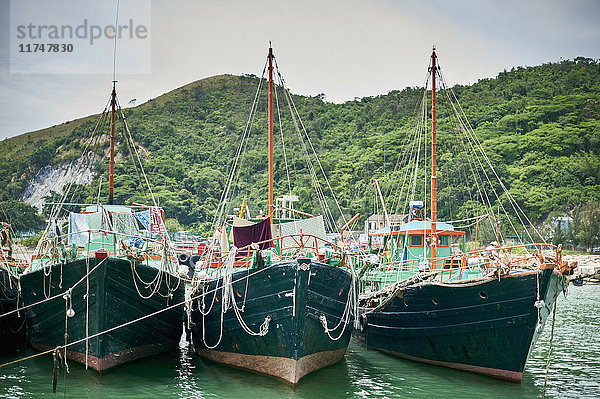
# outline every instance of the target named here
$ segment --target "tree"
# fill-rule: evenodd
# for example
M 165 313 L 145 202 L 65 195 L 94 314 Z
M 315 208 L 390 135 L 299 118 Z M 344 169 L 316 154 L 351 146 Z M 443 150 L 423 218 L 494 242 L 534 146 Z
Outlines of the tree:
M 9 200 L 7 201 L 0 202 L 0 218 L 11 225 L 12 229 L 17 232 L 26 231 L 38 230 L 42 228 L 44 224 L 44 218 L 38 213 L 36 208 L 24 202 L 15 200 Z
M 600 201 L 589 201 L 576 207 L 573 213 L 574 215 L 574 234 L 576 242 L 591 252 L 595 248 L 600 246 Z

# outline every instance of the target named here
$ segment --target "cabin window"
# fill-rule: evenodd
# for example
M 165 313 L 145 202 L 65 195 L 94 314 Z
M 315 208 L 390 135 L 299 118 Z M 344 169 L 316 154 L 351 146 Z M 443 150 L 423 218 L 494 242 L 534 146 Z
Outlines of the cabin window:
M 410 238 L 410 245 L 413 246 L 422 246 L 423 244 L 423 242 L 422 235 L 411 235 Z
M 442 247 L 448 247 L 449 245 L 449 236 L 445 235 L 440 235 L 439 238 L 439 246 Z

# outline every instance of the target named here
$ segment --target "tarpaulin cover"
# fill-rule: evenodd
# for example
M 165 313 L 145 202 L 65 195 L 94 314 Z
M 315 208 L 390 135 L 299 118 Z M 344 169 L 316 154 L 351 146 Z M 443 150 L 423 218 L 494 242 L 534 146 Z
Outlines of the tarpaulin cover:
M 163 235 L 167 233 L 162 217 L 162 213 L 160 208 L 156 207 L 149 207 L 150 214 L 150 218 L 149 231 L 151 234 L 158 233 Z
M 297 234 L 306 234 L 318 237 L 322 240 L 326 240 L 326 234 L 323 217 L 322 215 L 312 218 L 279 224 L 280 236 L 285 236 Z M 296 243 L 299 239 L 299 237 L 294 238 L 288 237 L 283 239 L 283 246 L 282 248 L 284 253 L 290 250 L 295 250 Z M 311 238 L 304 242 L 307 247 L 314 247 L 324 245 L 323 241 L 316 242 L 316 238 Z
M 75 244 L 78 246 L 83 246 L 101 235 L 102 234 L 97 232 L 90 234 L 90 230 L 99 230 L 103 228 L 102 217 L 102 212 L 84 213 L 86 214 L 75 213 L 71 212 L 69 215 L 69 244 Z
M 138 221 L 142 224 L 144 228 L 148 230 L 149 229 L 150 221 L 150 211 L 148 210 L 144 210 L 146 211 L 141 211 L 134 214 Z
M 130 236 L 134 236 L 139 234 L 135 220 L 134 215 L 130 213 L 112 212 L 114 229 L 118 233 L 124 234 Z
M 233 232 L 234 244 L 237 248 L 241 248 L 251 244 L 271 239 L 271 232 L 270 219 L 266 218 L 260 222 L 249 226 L 233 227 Z M 260 244 L 260 249 L 266 249 L 273 246 L 271 241 Z

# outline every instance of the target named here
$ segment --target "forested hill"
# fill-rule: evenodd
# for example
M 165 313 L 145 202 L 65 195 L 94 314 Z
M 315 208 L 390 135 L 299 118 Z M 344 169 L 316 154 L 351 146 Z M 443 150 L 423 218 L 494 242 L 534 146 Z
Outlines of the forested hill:
M 581 203 L 600 198 L 600 63 L 590 59 L 577 59 L 500 72 L 495 79 L 485 79 L 469 86 L 455 86 L 454 91 L 494 164 L 501 165 L 502 178 L 532 219 L 539 223 L 553 213 L 563 212 Z M 205 232 L 212 219 L 247 120 L 259 79 L 252 75 L 236 76 L 224 75 L 204 79 L 179 88 L 137 107 L 124 110 L 128 125 L 142 154 L 151 185 L 167 215 L 178 220 L 182 225 Z M 368 97 L 340 104 L 327 103 L 322 95 L 314 97 L 294 96 L 295 103 L 345 214 L 369 215 L 372 211 L 371 178 L 383 178 L 391 172 L 422 92 L 420 88 L 407 88 L 376 97 Z M 38 170 L 46 165 L 58 165 L 78 159 L 99 117 L 91 116 L 46 129 L 26 134 L 0 142 L 0 200 L 19 199 Z M 248 182 L 240 186 L 255 212 L 265 207 L 266 177 L 266 95 L 260 100 L 250 142 L 242 162 L 242 176 Z M 145 202 L 126 144 L 119 144 L 117 151 L 116 203 Z M 290 173 L 298 186 L 294 190 L 305 203 L 303 210 L 311 212 L 311 185 L 305 164 L 296 156 L 302 152 L 299 145 L 290 138 L 286 147 Z M 287 187 L 282 148 L 276 148 L 276 195 L 284 194 Z M 79 190 L 76 200 L 96 201 L 99 177 L 90 186 Z M 92 150 L 100 154 L 107 151 L 107 126 L 101 144 Z M 108 160 L 96 166 L 105 183 Z M 280 91 L 280 109 L 282 116 L 286 108 Z M 293 126 L 289 118 L 284 118 L 284 130 Z M 444 126 L 444 114 L 440 113 L 440 126 Z M 103 199 L 107 196 L 103 183 Z

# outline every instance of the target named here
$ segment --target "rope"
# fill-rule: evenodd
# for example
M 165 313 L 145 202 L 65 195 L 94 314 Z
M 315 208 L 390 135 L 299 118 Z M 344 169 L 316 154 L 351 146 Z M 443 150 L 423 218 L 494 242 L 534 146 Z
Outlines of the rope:
M 198 295 L 191 295 L 183 301 L 166 307 L 154 312 L 114 327 L 110 328 L 98 333 L 83 338 L 67 344 L 64 346 L 65 348 L 74 345 L 76 345 L 86 340 L 95 338 L 102 335 L 130 325 L 149 318 L 161 313 L 171 310 L 180 306 L 185 306 L 185 304 L 204 297 L 208 294 L 215 293 L 221 287 L 215 286 L 215 288 L 211 290 L 205 291 Z M 52 349 L 39 353 L 20 359 L 5 363 L 0 365 L 0 368 L 21 362 L 39 356 L 53 352 L 56 349 Z M 273 265 L 258 270 L 236 280 L 232 280 L 232 284 L 242 281 L 242 280 L 263 272 L 270 269 Z M 92 271 L 102 263 L 101 261 Z M 48 300 L 46 299 L 36 304 L 38 304 Z M 29 305 L 26 307 L 30 307 L 34 305 Z
M 544 380 L 544 384 L 542 394 L 542 399 L 545 398 L 547 383 L 548 376 L 550 365 L 553 346 L 554 331 L 555 323 L 556 313 L 558 298 L 556 298 L 554 303 L 553 312 L 551 332 L 550 340 L 549 345 L 548 359 L 547 360 Z M 558 280 L 557 278 L 557 290 L 558 288 Z
M 352 309 L 353 309 L 352 304 L 356 299 L 355 291 L 356 287 L 355 280 L 355 272 L 350 275 L 352 276 L 347 299 L 346 305 L 339 322 L 336 326 L 332 328 L 328 328 L 328 324 L 326 315 L 324 313 L 319 316 L 319 319 L 324 329 L 325 332 L 331 341 L 337 341 L 343 336 L 349 323 L 350 325 L 350 319 L 353 312 Z M 343 322 L 343 327 L 341 331 L 337 337 L 333 337 L 330 333 L 336 330 Z
M 63 296 L 64 292 L 52 296 L 44 299 L 35 303 L 28 305 L 23 306 L 14 310 L 10 311 L 0 315 L 0 318 L 32 307 L 36 306 L 49 301 Z M 78 285 L 84 280 L 109 258 L 104 258 L 101 262 L 96 265 L 93 269 L 74 284 L 69 289 L 71 290 Z
M 336 224 L 335 217 L 334 219 L 324 196 L 324 193 L 317 178 L 316 173 L 312 164 L 309 160 L 308 153 L 300 132 L 298 121 L 315 158 L 317 164 L 336 205 L 344 224 L 347 222 L 347 221 L 334 193 L 328 178 L 318 157 L 309 135 L 297 109 L 290 92 L 286 85 L 284 80 L 281 74 L 276 59 L 275 62 L 275 66 L 281 85 L 284 90 L 285 98 L 288 104 L 294 125 L 297 131 L 300 141 L 300 143 L 307 158 L 307 165 L 312 178 L 314 179 L 313 183 L 318 196 L 322 202 L 324 213 L 331 218 L 331 227 L 335 228 Z
M 0 369 L 1 368 L 25 361 L 34 358 L 54 352 L 56 350 L 62 348 L 59 346 L 55 348 L 54 348 L 38 353 L 28 356 L 24 358 L 14 360 L 0 365 Z

